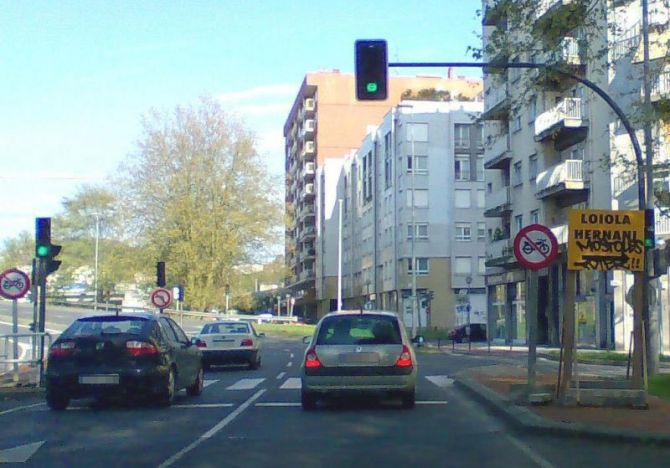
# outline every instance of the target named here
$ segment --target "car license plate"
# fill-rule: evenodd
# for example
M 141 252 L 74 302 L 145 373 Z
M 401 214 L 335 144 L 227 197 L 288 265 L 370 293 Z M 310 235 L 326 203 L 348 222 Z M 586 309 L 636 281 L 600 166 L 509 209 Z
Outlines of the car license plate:
M 100 374 L 98 375 L 85 375 L 79 376 L 79 384 L 105 385 L 119 385 L 119 374 Z
M 234 339 L 214 339 L 213 341 L 217 343 L 227 343 L 234 342 Z
M 358 353 L 348 353 L 340 356 L 340 362 L 344 364 L 377 364 L 379 361 L 379 357 L 376 353 L 364 352 Z

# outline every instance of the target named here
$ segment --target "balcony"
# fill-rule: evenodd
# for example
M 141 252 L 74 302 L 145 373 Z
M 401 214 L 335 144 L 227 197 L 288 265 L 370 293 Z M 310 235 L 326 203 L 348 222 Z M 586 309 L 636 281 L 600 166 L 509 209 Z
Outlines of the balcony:
M 509 0 L 483 0 L 482 5 L 482 24 L 485 26 L 498 26 L 506 20 L 507 13 L 505 7 Z
M 314 177 L 315 173 L 315 166 L 314 162 L 306 162 L 301 172 L 301 177 L 304 179 L 311 179 Z
M 574 29 L 581 24 L 586 13 L 586 7 L 589 2 L 584 0 L 538 0 L 535 7 L 535 32 L 550 40 Z
M 303 102 L 303 110 L 306 116 L 312 116 L 316 109 L 316 103 L 314 98 L 305 98 Z
M 666 99 L 670 99 L 670 70 L 666 70 L 652 80 L 650 93 L 652 102 L 657 102 Z M 644 90 L 642 87 L 641 92 L 642 97 L 644 94 Z
M 505 120 L 508 118 L 510 109 L 510 101 L 507 89 L 507 83 L 504 82 L 497 86 L 490 86 L 485 94 L 485 110 L 480 117 L 484 120 Z
M 304 121 L 301 132 L 301 136 L 304 137 L 309 137 L 313 135 L 315 131 L 316 124 L 314 119 L 308 119 Z
M 306 269 L 302 271 L 301 272 L 299 276 L 299 281 L 302 281 L 315 280 L 315 276 L 314 271 L 313 269 Z
M 586 66 L 585 49 L 583 40 L 573 37 L 564 37 L 556 49 L 539 57 L 539 61 L 556 66 L 561 69 L 571 72 L 579 76 L 584 76 L 586 72 Z M 551 70 L 536 69 L 531 72 L 536 83 L 541 83 L 544 88 L 552 89 L 561 91 L 575 84 L 573 79 L 562 74 Z
M 309 158 L 314 156 L 315 150 L 315 145 L 313 141 L 306 141 L 303 146 L 301 153 L 301 158 Z
M 567 246 L 569 229 L 568 228 L 568 224 L 562 224 L 549 228 L 555 236 L 557 240 L 559 246 Z
M 300 257 L 301 261 L 310 260 L 314 260 L 316 257 L 316 252 L 314 248 L 305 248 L 300 251 Z
M 484 216 L 492 218 L 497 217 L 501 217 L 508 214 L 512 211 L 510 187 L 504 187 L 504 188 L 493 193 L 487 196 L 485 200 L 485 207 Z
M 314 184 L 312 183 L 309 183 L 305 184 L 301 192 L 301 198 L 305 199 L 306 198 L 310 198 L 314 196 L 315 194 L 314 188 Z
M 565 196 L 574 197 L 564 206 L 569 206 L 586 197 L 588 189 L 588 182 L 584 180 L 583 167 L 583 162 L 580 160 L 567 160 L 559 164 L 549 168 L 536 176 L 536 198 L 541 199 L 549 197 Z
M 658 236 L 662 236 L 666 239 L 670 234 L 670 217 L 661 214 L 659 210 L 656 207 L 655 212 L 655 234 L 658 238 Z
M 510 149 L 510 138 L 509 134 L 497 134 L 499 135 L 489 137 L 485 145 L 484 164 L 485 169 L 504 169 L 509 167 L 512 155 Z
M 581 98 L 566 98 L 551 109 L 539 115 L 535 120 L 535 141 L 544 141 L 550 139 L 554 141 L 557 150 L 562 150 L 586 138 L 588 128 L 586 120 L 583 117 L 582 102 Z
M 305 205 L 299 210 L 298 215 L 301 218 L 314 217 L 315 215 L 315 211 L 313 205 L 309 204 Z
M 313 226 L 307 226 L 300 232 L 299 236 L 299 240 L 302 242 L 306 241 L 306 240 L 314 238 L 316 234 L 315 229 Z
M 503 266 L 514 261 L 514 256 L 512 242 L 510 238 L 505 238 L 499 240 L 493 241 L 486 246 L 486 259 L 485 266 L 490 267 Z

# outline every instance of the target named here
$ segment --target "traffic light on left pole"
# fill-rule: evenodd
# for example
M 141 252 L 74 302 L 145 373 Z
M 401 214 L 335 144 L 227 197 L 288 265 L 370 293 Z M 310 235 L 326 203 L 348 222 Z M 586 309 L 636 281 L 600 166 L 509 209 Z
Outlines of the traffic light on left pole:
M 386 100 L 388 93 L 388 71 L 387 44 L 385 40 L 357 40 L 355 43 L 355 68 L 356 98 L 359 100 Z
M 36 236 L 35 234 L 36 243 L 35 256 L 43 262 L 44 266 L 44 272 L 46 276 L 57 271 L 59 268 L 62 262 L 55 259 L 62 250 L 62 246 L 51 243 L 51 218 L 36 218 Z

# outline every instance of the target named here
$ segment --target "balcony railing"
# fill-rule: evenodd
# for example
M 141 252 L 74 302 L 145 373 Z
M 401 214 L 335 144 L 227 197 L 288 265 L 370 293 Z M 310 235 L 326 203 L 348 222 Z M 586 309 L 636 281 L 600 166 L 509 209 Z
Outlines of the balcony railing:
M 500 168 L 496 165 L 507 155 L 507 157 L 512 157 L 509 153 L 510 149 L 510 138 L 508 134 L 502 135 L 499 134 L 487 141 L 485 148 L 484 165 L 486 169 L 493 169 Z
M 497 214 L 497 215 L 509 208 L 511 204 L 510 187 L 505 187 L 502 189 L 494 192 L 486 197 L 485 202 L 485 216 L 492 217 Z
M 510 238 L 505 238 L 499 240 L 493 241 L 486 246 L 486 263 L 491 266 L 507 262 L 509 258 L 513 256 L 513 250 L 512 243 Z
M 301 196 L 304 197 L 314 195 L 314 184 L 310 183 L 307 184 L 306 183 L 301 193 Z
M 548 54 L 545 58 L 545 62 L 556 63 L 561 63 L 575 66 L 584 64 L 584 50 L 578 38 L 570 37 L 564 37 L 557 51 Z
M 549 228 L 555 236 L 559 245 L 563 245 L 567 244 L 568 240 L 568 232 L 569 232 L 567 224 L 562 224 Z
M 651 84 L 651 88 L 650 92 L 652 100 L 656 101 L 661 99 L 670 97 L 670 70 L 666 70 L 654 79 Z M 644 92 L 643 88 L 641 90 L 641 96 Z
M 568 5 L 572 3 L 580 0 L 537 0 L 535 7 L 535 16 L 536 20 L 541 18 L 551 10 L 554 8 L 558 8 L 562 6 Z
M 315 166 L 314 162 L 307 162 L 303 168 L 302 172 L 301 173 L 302 178 L 304 178 L 309 176 L 313 176 L 315 173 Z
M 659 210 L 655 208 L 655 235 L 657 236 L 661 235 L 662 236 L 670 236 L 670 217 L 661 214 Z
M 540 195 L 544 193 L 558 189 L 573 190 L 584 190 L 585 184 L 583 174 L 583 162 L 580 160 L 567 160 L 562 163 L 549 168 L 536 176 L 536 195 Z
M 560 124 L 567 127 L 581 126 L 582 112 L 582 102 L 581 98 L 566 98 L 551 109 L 539 115 L 535 120 L 535 133 L 536 137 L 540 136 L 545 132 Z
M 509 106 L 509 98 L 507 90 L 507 83 L 502 83 L 497 86 L 491 86 L 489 87 L 485 96 L 485 111 L 482 117 L 486 119 L 490 119 L 499 120 Z

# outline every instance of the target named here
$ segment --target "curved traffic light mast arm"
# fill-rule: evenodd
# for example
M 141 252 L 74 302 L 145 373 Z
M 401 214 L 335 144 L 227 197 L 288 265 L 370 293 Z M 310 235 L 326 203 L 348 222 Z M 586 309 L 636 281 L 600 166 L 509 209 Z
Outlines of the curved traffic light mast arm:
M 482 68 L 487 67 L 501 69 L 515 68 L 534 69 L 543 69 L 561 74 L 581 83 L 593 91 L 607 103 L 621 121 L 629 136 L 633 147 L 637 165 L 638 191 L 638 205 L 640 210 L 646 209 L 646 201 L 644 179 L 644 163 L 641 148 L 634 129 L 630 121 L 616 102 L 601 88 L 591 81 L 587 79 L 565 70 L 549 64 L 541 63 L 518 62 L 510 63 L 466 62 L 394 62 L 388 64 L 388 68 L 447 68 L 451 67 L 458 68 Z

